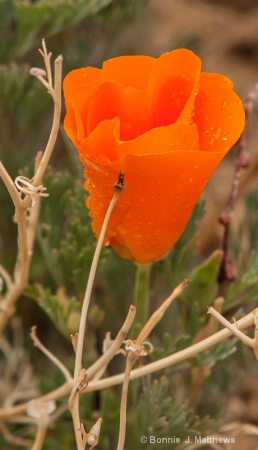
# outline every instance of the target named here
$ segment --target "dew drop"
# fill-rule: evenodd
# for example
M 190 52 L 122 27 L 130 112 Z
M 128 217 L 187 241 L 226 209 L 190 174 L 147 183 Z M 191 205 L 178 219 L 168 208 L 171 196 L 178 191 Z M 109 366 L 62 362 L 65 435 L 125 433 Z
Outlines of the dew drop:
M 117 233 L 122 234 L 120 235 L 124 235 L 126 234 L 126 230 L 124 226 L 122 225 L 118 225 L 117 228 Z
M 86 207 L 90 209 L 91 207 L 91 198 L 89 195 L 86 199 Z
M 212 134 L 215 139 L 219 139 L 221 135 L 221 131 L 222 131 L 220 127 L 216 127 L 213 133 L 214 134 Z
M 90 190 L 91 186 L 92 188 L 92 184 L 90 180 L 91 179 L 86 179 L 84 183 L 84 186 L 86 190 Z
M 209 133 L 208 129 L 207 131 L 206 129 L 202 134 L 202 138 L 206 138 L 206 137 Z
M 224 132 L 222 136 L 222 140 L 225 141 L 227 141 L 228 137 L 228 133 Z
M 209 144 L 212 145 L 213 145 L 215 141 L 214 137 L 211 137 L 209 141 Z
M 178 108 L 181 104 L 181 98 L 179 97 L 178 96 L 175 100 L 175 104 Z

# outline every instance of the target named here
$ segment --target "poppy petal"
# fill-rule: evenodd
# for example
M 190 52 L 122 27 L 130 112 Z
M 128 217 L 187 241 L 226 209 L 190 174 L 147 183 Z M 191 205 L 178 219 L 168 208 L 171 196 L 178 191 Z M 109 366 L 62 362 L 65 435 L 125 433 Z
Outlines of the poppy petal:
M 109 204 L 113 195 L 113 185 L 120 171 L 125 171 L 126 188 L 117 203 L 108 226 L 105 243 L 111 245 L 120 256 L 140 262 L 148 262 L 162 258 L 173 246 L 182 233 L 190 216 L 194 206 L 211 175 L 224 156 L 240 136 L 244 126 L 244 111 L 240 99 L 232 90 L 233 84 L 227 77 L 217 74 L 201 73 L 201 60 L 189 50 L 179 49 L 163 55 L 157 59 L 140 56 L 119 57 L 105 62 L 102 69 L 87 68 L 72 72 L 65 80 L 64 85 L 67 112 L 64 125 L 66 131 L 78 149 L 80 158 L 85 168 L 85 188 L 89 193 L 86 203 L 90 211 L 94 233 L 98 236 Z
M 121 170 L 125 171 L 125 180 L 126 188 L 121 196 L 111 217 L 106 236 L 106 243 L 112 246 L 120 256 L 144 263 L 162 258 L 176 242 L 182 233 L 189 217 L 197 200 L 211 175 L 223 157 L 223 153 L 198 151 L 194 152 L 184 150 L 163 154 L 145 155 L 141 156 L 128 154 L 123 156 L 119 162 L 106 165 L 100 164 L 98 168 L 85 163 L 85 174 L 90 181 L 86 186 L 90 193 L 87 203 L 92 212 L 92 223 L 94 232 L 98 236 L 101 229 L 103 217 L 113 194 L 112 186 Z
M 232 90 L 233 84 L 231 80 L 223 75 L 217 74 L 202 73 L 200 79 L 200 86 L 198 94 L 195 100 L 194 120 L 198 128 L 200 143 L 200 149 L 207 151 L 226 151 L 231 148 L 239 137 L 244 126 L 245 116 L 241 101 L 235 92 Z

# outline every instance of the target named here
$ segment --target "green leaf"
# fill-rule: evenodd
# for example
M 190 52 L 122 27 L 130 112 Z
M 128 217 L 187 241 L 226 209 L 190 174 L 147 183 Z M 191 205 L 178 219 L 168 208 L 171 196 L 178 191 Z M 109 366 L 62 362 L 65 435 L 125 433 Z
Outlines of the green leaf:
M 212 304 L 217 294 L 218 286 L 217 280 L 219 271 L 223 257 L 223 252 L 220 250 L 215 250 L 206 260 L 192 270 L 189 275 L 190 283 L 184 291 L 181 297 L 190 305 L 197 302 L 202 312 L 207 306 Z
M 66 337 L 70 337 L 71 333 L 74 333 L 78 331 L 80 316 L 79 304 L 76 298 L 70 297 L 72 298 L 67 297 L 66 293 L 63 287 L 60 287 L 55 294 L 51 293 L 50 289 L 46 288 L 39 284 L 34 284 L 27 287 L 25 291 L 25 295 L 34 300 L 36 300 L 39 305 L 45 312 L 55 325 L 58 330 Z

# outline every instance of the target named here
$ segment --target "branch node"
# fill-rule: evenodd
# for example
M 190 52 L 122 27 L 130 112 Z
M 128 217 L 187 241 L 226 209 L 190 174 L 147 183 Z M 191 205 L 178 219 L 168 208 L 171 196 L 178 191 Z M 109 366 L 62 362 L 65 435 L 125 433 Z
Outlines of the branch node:
M 35 67 L 31 68 L 29 72 L 31 76 L 34 76 L 38 78 L 39 77 L 46 77 L 47 75 L 46 71 L 43 69 Z
M 143 344 L 140 344 L 138 343 L 134 340 L 127 339 L 129 340 L 125 341 L 125 349 L 126 351 L 130 351 L 139 357 L 140 356 L 145 356 L 149 354 L 149 353 L 144 346 L 144 342 Z
M 69 409 L 71 410 L 73 409 L 74 401 L 76 394 L 83 390 L 87 387 L 88 383 L 88 379 L 87 375 L 86 370 L 87 369 L 83 368 L 79 371 L 78 377 L 71 391 L 71 393 L 68 402 Z
M 49 415 L 51 415 L 56 409 L 56 404 L 54 400 L 32 399 L 34 400 L 29 401 L 27 405 L 27 412 L 28 416 L 34 418 L 39 423 L 44 426 L 46 426 L 49 420 Z M 44 423 L 41 422 L 43 421 Z
M 38 195 L 41 197 L 47 197 L 50 195 L 49 194 L 45 192 L 47 188 L 46 189 L 43 185 L 35 186 L 32 183 L 27 177 L 22 176 L 18 176 L 17 178 L 16 176 L 15 182 L 14 182 L 17 189 L 21 192 L 26 195 L 30 195 L 32 203 L 31 206 L 35 206 L 35 196 Z

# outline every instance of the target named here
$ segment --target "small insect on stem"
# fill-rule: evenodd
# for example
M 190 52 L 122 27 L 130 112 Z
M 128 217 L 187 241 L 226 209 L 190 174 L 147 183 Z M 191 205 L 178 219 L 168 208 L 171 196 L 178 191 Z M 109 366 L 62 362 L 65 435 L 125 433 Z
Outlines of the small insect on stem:
M 123 189 L 127 186 L 124 183 L 124 171 L 120 171 L 118 178 L 118 182 L 117 180 L 114 184 L 114 187 L 122 190 Z

